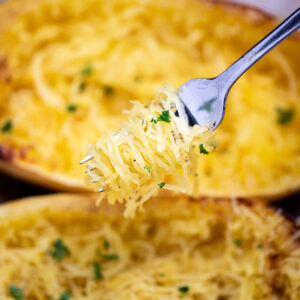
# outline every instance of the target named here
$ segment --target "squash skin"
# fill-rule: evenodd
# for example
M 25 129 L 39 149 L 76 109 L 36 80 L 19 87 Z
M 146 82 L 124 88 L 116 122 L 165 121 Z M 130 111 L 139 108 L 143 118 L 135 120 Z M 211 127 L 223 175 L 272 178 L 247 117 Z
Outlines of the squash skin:
M 3 159 L 0 154 L 0 171 L 22 180 L 57 191 L 74 192 L 87 192 L 93 190 L 81 180 L 76 178 L 71 178 L 67 176 L 46 170 L 17 158 L 12 160 Z M 13 19 L 34 8 L 36 1 L 32 0 L 15 0 L 2 3 L 0 7 L 0 32 L 6 29 Z M 247 191 L 235 195 L 242 198 L 260 198 L 268 202 L 276 201 L 294 193 L 300 191 L 300 177 L 299 180 L 292 183 L 288 189 L 284 189 L 279 187 L 273 187 L 258 194 Z M 239 4 L 214 0 L 201 0 L 205 2 L 209 2 L 213 5 L 218 4 L 218 5 L 222 4 L 228 11 L 236 11 L 248 18 L 255 24 L 258 24 L 268 19 L 274 19 L 274 17 L 256 8 Z M 232 195 L 221 192 L 215 192 L 205 192 L 203 196 L 216 197 L 228 197 Z M 43 0 L 38 3 L 47 2 Z

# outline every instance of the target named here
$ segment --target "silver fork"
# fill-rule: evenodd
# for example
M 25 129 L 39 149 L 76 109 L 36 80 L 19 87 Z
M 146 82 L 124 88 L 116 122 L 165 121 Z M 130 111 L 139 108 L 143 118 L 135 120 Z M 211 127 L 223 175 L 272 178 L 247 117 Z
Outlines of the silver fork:
M 226 70 L 216 78 L 208 79 L 202 79 L 198 78 L 190 80 L 183 84 L 178 90 L 178 94 L 185 106 L 191 125 L 196 124 L 204 126 L 209 126 L 212 131 L 219 125 L 223 118 L 225 110 L 227 96 L 230 89 L 237 79 L 253 65 L 257 61 L 280 42 L 299 28 L 300 22 L 300 7 L 289 17 L 268 35 L 257 44 Z M 80 164 L 85 163 L 94 158 L 93 155 L 89 155 L 80 161 Z M 97 192 L 101 192 L 105 191 L 102 187 Z
M 227 69 L 217 77 L 208 79 L 198 78 L 189 80 L 178 89 L 178 94 L 185 106 L 191 125 L 198 124 L 201 126 L 207 126 L 214 131 L 223 119 L 225 111 L 228 92 L 239 77 L 245 72 L 255 63 L 274 47 L 300 27 L 300 7 L 296 11 L 264 38 L 260 41 Z

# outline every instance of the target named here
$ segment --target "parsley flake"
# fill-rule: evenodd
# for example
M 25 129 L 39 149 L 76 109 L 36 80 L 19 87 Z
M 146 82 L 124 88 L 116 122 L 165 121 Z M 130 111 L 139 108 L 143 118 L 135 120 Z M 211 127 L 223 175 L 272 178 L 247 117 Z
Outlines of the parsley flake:
M 94 262 L 93 264 L 94 270 L 94 276 L 96 280 L 101 280 L 103 279 L 103 275 L 102 273 L 100 264 L 98 262 Z
M 134 78 L 134 81 L 137 83 L 142 81 L 142 77 L 140 75 L 136 75 Z
M 110 95 L 114 94 L 115 90 L 114 87 L 110 86 L 104 86 L 104 92 L 106 96 L 112 96 Z
M 242 242 L 242 239 L 238 238 L 234 240 L 234 244 L 237 246 L 241 246 Z
M 160 183 L 157 185 L 161 188 L 163 188 L 164 187 L 166 183 L 164 182 Z
M 70 252 L 68 248 L 63 242 L 61 239 L 56 239 L 53 244 L 53 248 L 49 251 L 49 255 L 53 257 L 55 259 L 60 262 L 64 257 L 70 255 Z
M 9 292 L 12 298 L 17 299 L 23 299 L 23 293 L 22 289 L 19 288 L 13 285 L 9 285 L 8 290 L 9 288 Z
M 67 110 L 70 112 L 74 112 L 77 111 L 78 107 L 77 105 L 71 104 L 67 106 Z
M 171 122 L 169 110 L 166 110 L 162 111 L 162 112 L 156 120 L 153 118 L 152 117 L 151 122 L 155 123 L 155 124 L 160 121 L 164 122 L 169 123 Z
M 85 82 L 81 82 L 79 86 L 79 91 L 82 92 L 86 89 L 87 85 Z
M 150 174 L 151 172 L 151 167 L 147 165 L 144 167 Z
M 218 98 L 214 98 L 212 99 L 207 101 L 202 104 L 198 109 L 198 111 L 204 110 L 208 112 L 209 113 L 211 113 L 213 109 L 212 106 L 213 102 Z
M 117 254 L 103 254 L 101 255 L 103 259 L 108 260 L 117 260 L 119 259 L 119 255 Z
M 5 122 L 1 129 L 1 130 L 3 133 L 7 132 L 11 132 L 13 125 L 12 121 L 10 120 L 9 120 Z
M 164 122 L 169 123 L 171 122 L 170 117 L 169 110 L 164 110 L 157 119 L 157 121 L 161 121 Z
M 87 65 L 81 70 L 81 74 L 84 76 L 90 76 L 92 74 L 93 70 L 92 66 L 93 65 L 89 64 Z
M 189 286 L 186 285 L 178 287 L 178 291 L 182 294 L 187 294 L 188 293 L 190 289 Z
M 257 245 L 258 250 L 259 249 L 263 249 L 263 245 L 261 243 Z
M 278 107 L 276 110 L 277 112 L 277 123 L 281 125 L 285 125 L 291 122 L 294 116 L 295 111 L 294 110 L 293 108 L 286 108 L 288 109 Z
M 203 144 L 201 144 L 199 145 L 200 153 L 201 154 L 209 154 L 209 152 L 205 149 Z
M 72 292 L 71 290 L 67 290 L 63 293 L 62 293 L 59 299 L 60 300 L 69 300 L 72 296 Z
M 106 240 L 104 240 L 103 245 L 103 246 L 105 249 L 109 249 L 110 247 L 110 243 Z

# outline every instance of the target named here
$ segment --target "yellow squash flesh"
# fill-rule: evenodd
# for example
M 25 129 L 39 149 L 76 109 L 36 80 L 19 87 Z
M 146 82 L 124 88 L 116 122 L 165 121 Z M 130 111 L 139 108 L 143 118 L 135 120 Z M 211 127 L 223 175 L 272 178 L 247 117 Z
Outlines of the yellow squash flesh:
M 203 298 L 208 299 L 216 299 L 225 298 L 229 300 L 268 299 L 294 300 L 299 299 L 300 261 L 299 235 L 292 223 L 260 203 L 248 200 L 210 199 L 194 200 L 183 197 L 165 197 L 155 198 L 146 204 L 145 213 L 139 215 L 133 220 L 124 219 L 122 206 L 110 206 L 104 202 L 98 207 L 93 206 L 95 199 L 86 195 L 59 194 L 55 195 L 23 199 L 0 206 L 0 299 L 10 299 L 10 286 L 20 289 L 25 297 L 33 300 L 51 298 L 58 299 L 65 293 L 72 293 L 72 299 L 153 299 Z
M 242 10 L 190 0 L 138 1 L 71 1 L 62 0 L 34 2 L 13 0 L 0 5 L 1 26 L 0 46 L 0 169 L 18 177 L 59 190 L 74 191 L 89 190 L 82 177 L 84 168 L 77 163 L 85 156 L 87 143 L 94 143 L 104 131 L 117 129 L 125 118 L 120 112 L 131 107 L 130 99 L 146 103 L 151 100 L 156 88 L 168 82 L 177 87 L 192 77 L 214 77 L 222 71 L 267 33 L 275 25 L 273 21 L 250 9 Z M 299 190 L 300 182 L 300 112 L 299 89 L 300 68 L 299 63 L 299 40 L 289 39 L 268 55 L 236 83 L 228 97 L 228 109 L 224 121 L 207 142 L 218 147 L 210 156 L 203 157 L 197 175 L 198 195 L 256 197 L 275 198 Z M 279 110 L 292 111 L 292 117 L 284 124 L 280 124 Z M 17 17 L 23 10 L 32 11 L 22 17 Z M 10 129 L 5 129 L 9 121 L 12 125 Z

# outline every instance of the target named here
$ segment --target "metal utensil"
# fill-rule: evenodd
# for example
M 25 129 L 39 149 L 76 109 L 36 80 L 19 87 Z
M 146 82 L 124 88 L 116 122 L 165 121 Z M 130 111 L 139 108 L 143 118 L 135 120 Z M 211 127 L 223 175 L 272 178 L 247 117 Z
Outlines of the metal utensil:
M 227 95 L 232 86 L 240 76 L 244 73 L 255 63 L 273 48 L 300 27 L 300 7 L 296 11 L 264 38 L 222 73 L 215 78 L 205 79 L 200 78 L 192 79 L 183 84 L 178 90 L 178 94 L 185 106 L 191 125 L 198 124 L 201 126 L 208 126 L 212 131 L 220 124 L 224 116 L 226 105 Z

